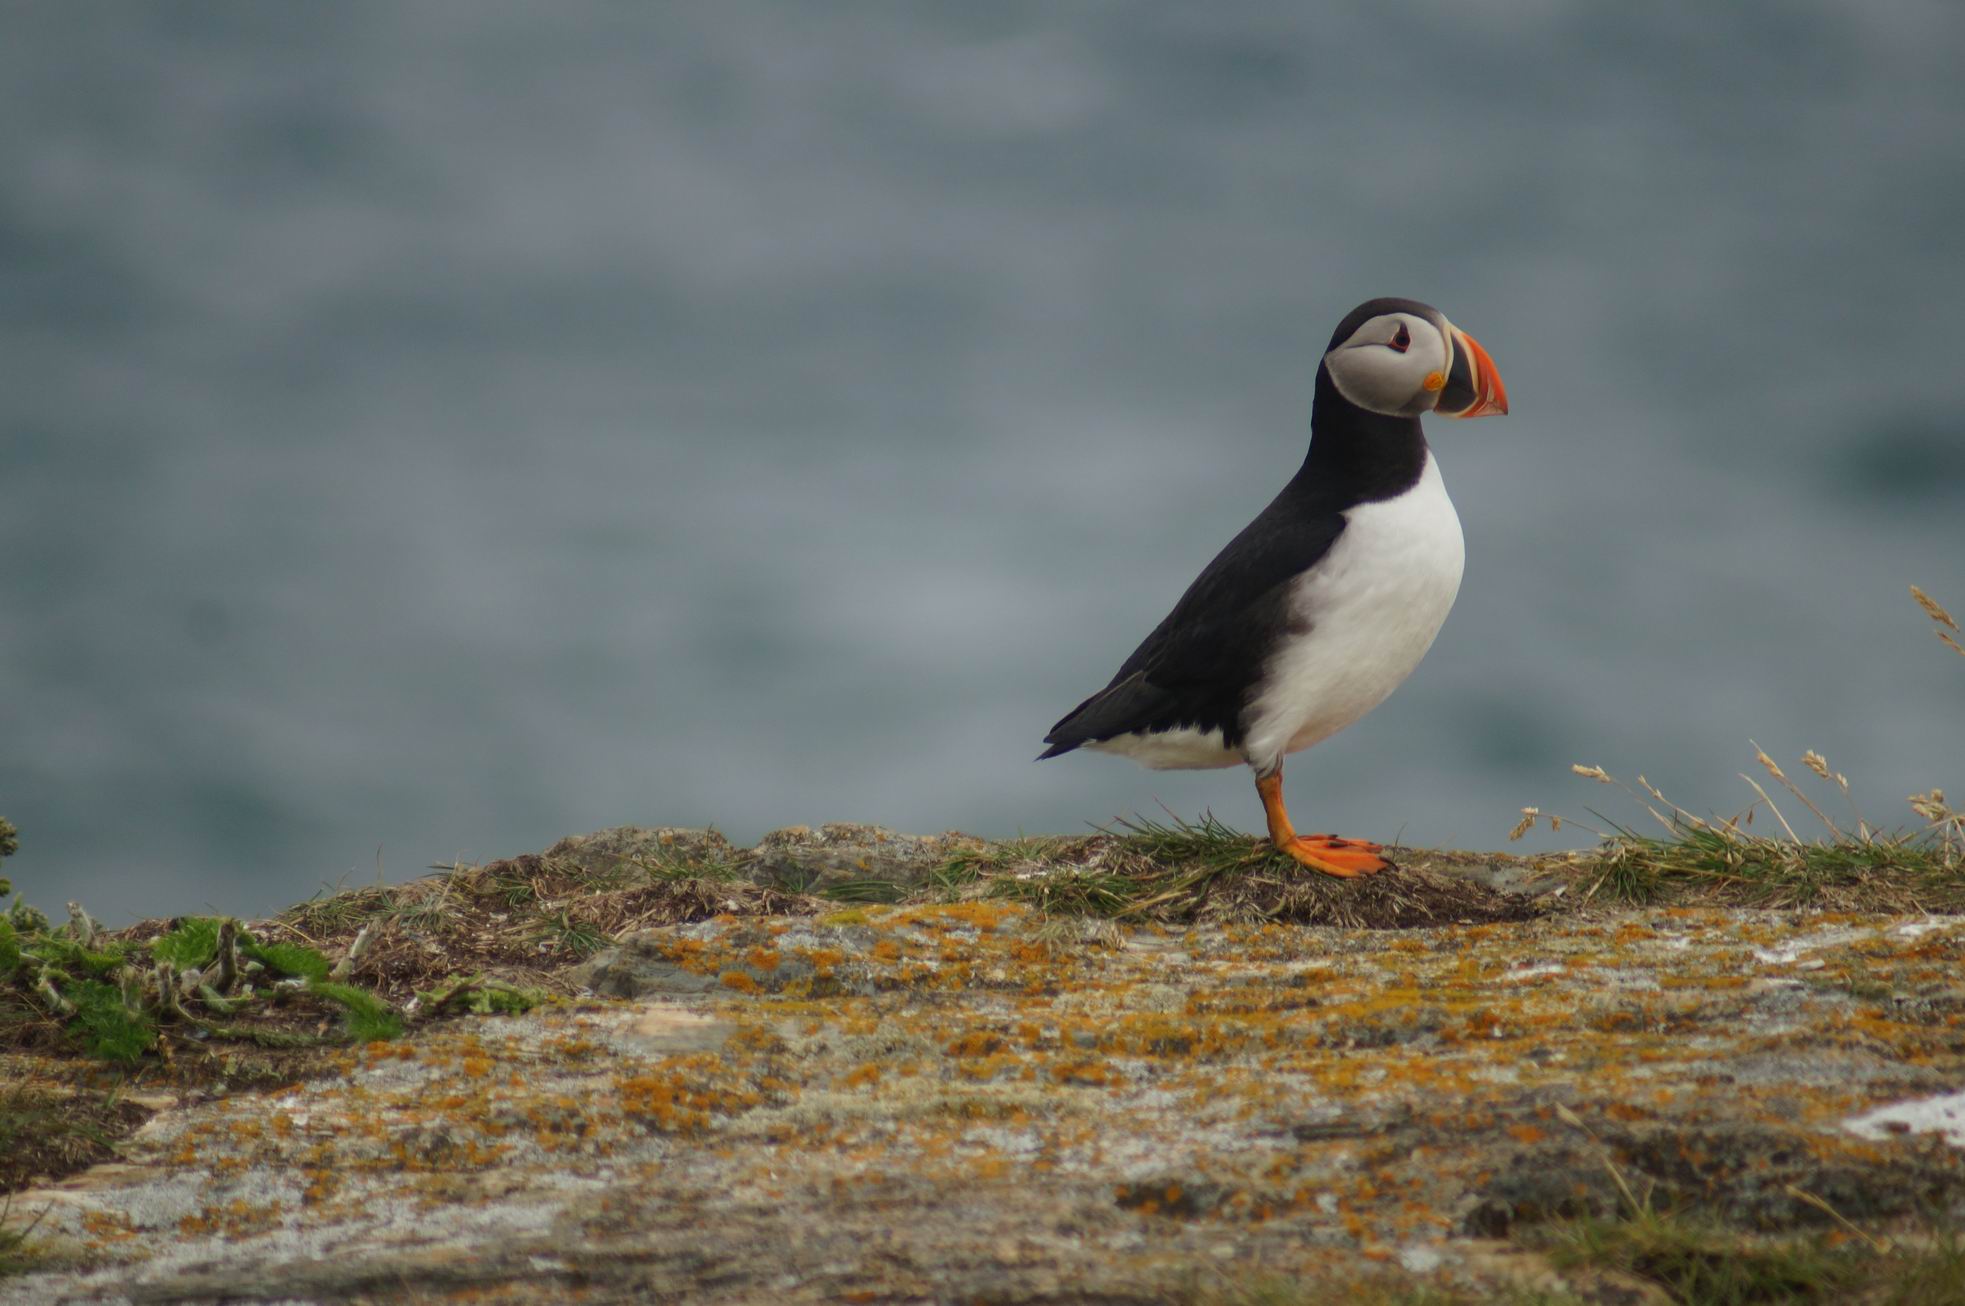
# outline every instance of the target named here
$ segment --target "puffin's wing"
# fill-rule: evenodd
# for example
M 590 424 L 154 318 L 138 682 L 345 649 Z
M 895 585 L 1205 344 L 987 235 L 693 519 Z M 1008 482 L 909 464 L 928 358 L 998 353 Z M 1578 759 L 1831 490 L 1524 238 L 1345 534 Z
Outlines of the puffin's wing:
M 1278 638 L 1316 616 L 1290 604 L 1292 582 L 1325 556 L 1345 526 L 1341 511 L 1303 512 L 1302 506 L 1278 500 L 1238 535 L 1203 571 L 1168 615 L 1124 663 L 1107 687 L 1089 698 L 1051 728 L 1040 760 L 1116 736 L 1186 727 L 1220 731 L 1231 748 L 1240 742 L 1242 711 Z

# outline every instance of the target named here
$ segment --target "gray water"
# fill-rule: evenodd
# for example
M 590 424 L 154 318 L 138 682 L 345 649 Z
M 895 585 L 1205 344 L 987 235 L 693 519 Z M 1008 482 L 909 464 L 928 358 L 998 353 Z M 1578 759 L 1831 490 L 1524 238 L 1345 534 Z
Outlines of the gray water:
M 1880 824 L 1912 820 L 1903 797 L 1960 775 L 1965 664 L 1931 639 L 1904 586 L 1965 601 L 1965 11 L 1953 3 L 1691 5 L 899 4 L 7 5 L 0 18 L 0 810 L 24 831 L 8 873 L 42 905 L 79 896 L 111 920 L 199 908 L 266 911 L 318 889 L 537 848 L 564 834 L 624 822 L 716 825 L 734 837 L 837 818 L 992 834 L 1067 831 L 1159 806 L 1260 826 L 1244 773 L 1151 773 L 1109 756 L 1031 763 L 1051 722 L 1096 687 L 1301 458 L 1315 359 L 1340 315 L 1374 294 L 1425 298 L 1483 341 L 1507 379 L 1514 415 L 1432 431 L 1468 539 L 1468 575 L 1454 614 L 1420 673 L 1372 717 L 1289 767 L 1299 825 L 1430 844 L 1500 846 L 1521 805 L 1633 822 L 1636 806 L 1567 773 L 1573 761 L 1646 776 L 1695 811 L 1743 808 L 1751 737 L 1782 759 L 1821 749 Z

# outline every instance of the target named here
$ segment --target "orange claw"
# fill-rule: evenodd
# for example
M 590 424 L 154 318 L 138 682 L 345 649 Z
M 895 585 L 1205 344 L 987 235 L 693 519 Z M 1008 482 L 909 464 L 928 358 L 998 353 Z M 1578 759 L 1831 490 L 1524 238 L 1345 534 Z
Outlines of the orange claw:
M 1384 845 L 1371 841 L 1319 833 L 1298 836 L 1299 841 L 1312 846 L 1313 850 L 1325 849 L 1334 850 L 1356 850 L 1373 853 L 1378 853 L 1384 851 Z
M 1368 841 L 1350 840 L 1327 835 L 1300 837 L 1295 834 L 1284 805 L 1281 774 L 1280 770 L 1270 775 L 1257 778 L 1257 788 L 1264 805 L 1270 836 L 1276 848 L 1306 867 L 1336 878 L 1356 878 L 1386 869 L 1392 864 L 1378 854 L 1383 846 Z

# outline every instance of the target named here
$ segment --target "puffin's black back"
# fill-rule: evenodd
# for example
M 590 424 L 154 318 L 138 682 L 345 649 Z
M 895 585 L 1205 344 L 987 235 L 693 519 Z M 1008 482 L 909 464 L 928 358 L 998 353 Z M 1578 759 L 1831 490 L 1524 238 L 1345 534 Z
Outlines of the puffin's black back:
M 1312 411 L 1312 440 L 1302 468 L 1275 499 L 1211 561 L 1167 616 L 1130 656 L 1106 687 L 1053 726 L 1040 760 L 1121 735 L 1185 728 L 1221 731 L 1226 747 L 1239 748 L 1245 733 L 1243 713 L 1280 638 L 1314 626 L 1314 615 L 1290 612 L 1290 583 L 1324 557 L 1343 530 L 1347 509 L 1396 496 L 1415 486 L 1424 470 L 1428 451 L 1418 418 L 1374 414 L 1345 400 L 1320 362 Z M 1372 316 L 1398 311 L 1437 316 L 1427 305 L 1404 299 L 1378 299 L 1359 306 L 1337 326 L 1332 349 Z

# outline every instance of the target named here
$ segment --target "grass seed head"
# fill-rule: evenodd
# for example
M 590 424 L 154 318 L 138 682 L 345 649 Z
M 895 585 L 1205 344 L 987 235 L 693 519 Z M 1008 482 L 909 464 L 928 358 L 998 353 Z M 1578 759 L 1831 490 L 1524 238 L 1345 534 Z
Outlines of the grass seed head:
M 1540 814 L 1538 808 L 1530 806 L 1521 808 L 1522 817 L 1511 830 L 1508 836 L 1510 841 L 1517 841 L 1534 826 L 1536 819 Z
M 1910 594 L 1930 619 L 1955 632 L 1962 630 L 1959 623 L 1940 605 L 1917 586 L 1910 585 Z
M 1944 792 L 1935 788 L 1927 793 L 1909 795 L 1909 804 L 1916 813 L 1934 824 L 1956 819 L 1957 815 L 1949 809 Z
M 1570 768 L 1573 774 L 1592 779 L 1604 784 L 1611 784 L 1615 782 L 1602 766 L 1585 766 L 1578 764 L 1572 764 Z
M 1806 750 L 1802 756 L 1802 761 L 1805 766 L 1820 777 L 1826 780 L 1832 779 L 1833 775 L 1824 757 L 1813 750 Z

